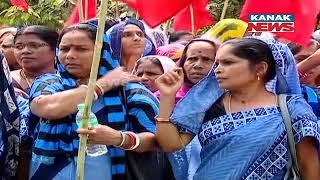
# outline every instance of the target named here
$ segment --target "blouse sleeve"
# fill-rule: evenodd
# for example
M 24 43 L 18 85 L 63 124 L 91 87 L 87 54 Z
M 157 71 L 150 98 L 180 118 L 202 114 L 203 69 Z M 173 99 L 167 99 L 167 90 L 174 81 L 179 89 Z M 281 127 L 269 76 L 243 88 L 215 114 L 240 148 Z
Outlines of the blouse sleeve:
M 319 122 L 317 118 L 313 112 L 312 109 L 302 96 L 290 96 L 292 97 L 288 97 L 287 101 L 288 105 L 288 109 L 291 117 L 293 133 L 295 142 L 296 144 L 300 142 L 304 137 L 313 137 L 318 143 L 319 145 L 320 139 L 320 131 Z
M 64 89 L 59 76 L 55 74 L 46 74 L 39 76 L 33 83 L 30 92 L 30 97 L 29 102 L 30 102 L 35 98 L 44 95 L 50 95 L 55 93 L 56 92 L 63 91 Z

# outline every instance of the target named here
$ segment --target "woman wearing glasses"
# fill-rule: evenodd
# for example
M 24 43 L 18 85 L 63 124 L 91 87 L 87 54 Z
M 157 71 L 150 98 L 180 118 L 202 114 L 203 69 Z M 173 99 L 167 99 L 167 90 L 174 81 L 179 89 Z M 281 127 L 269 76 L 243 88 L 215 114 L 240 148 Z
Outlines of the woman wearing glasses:
M 58 38 L 58 33 L 45 26 L 28 26 L 18 30 L 14 38 L 14 54 L 18 63 L 21 65 L 21 69 L 11 72 L 13 79 L 13 84 L 17 97 L 18 105 L 20 113 L 20 137 L 21 141 L 20 148 L 20 158 L 18 172 L 19 179 L 26 179 L 28 176 L 29 164 L 31 157 L 31 149 L 33 142 L 35 128 L 39 121 L 34 116 L 30 116 L 29 111 L 29 106 L 28 101 L 30 88 L 34 80 L 39 76 L 45 73 L 55 73 L 54 63 L 55 59 L 55 50 Z
M 21 65 L 22 69 L 14 71 L 11 73 L 14 80 L 14 86 L 19 89 L 28 94 L 31 86 L 35 78 L 40 75 L 46 73 L 55 73 L 54 63 L 55 59 L 55 50 L 57 43 L 58 37 L 58 33 L 52 30 L 45 26 L 29 26 L 24 28 L 19 29 L 17 33 L 14 38 L 14 53 L 19 64 Z

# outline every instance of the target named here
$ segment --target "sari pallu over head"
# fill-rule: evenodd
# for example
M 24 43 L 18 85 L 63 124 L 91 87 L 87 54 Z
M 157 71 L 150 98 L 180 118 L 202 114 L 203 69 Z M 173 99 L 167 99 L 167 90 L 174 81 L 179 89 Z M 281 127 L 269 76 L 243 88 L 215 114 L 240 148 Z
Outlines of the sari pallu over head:
M 12 85 L 12 81 L 9 68 L 4 56 L 0 52 L 0 80 L 1 84 L 0 89 L 1 94 L 0 95 L 0 179 L 14 179 L 16 175 L 16 170 L 18 165 L 19 151 L 19 144 L 20 146 L 19 137 L 19 111 L 17 102 L 15 97 L 15 93 Z
M 174 175 L 177 180 L 181 180 L 190 179 L 200 162 L 198 162 L 199 158 L 199 152 L 201 148 L 197 136 L 186 146 L 187 147 L 173 153 L 168 153 L 169 160 L 173 168 Z M 194 89 L 193 87 L 202 82 L 202 80 L 196 84 L 192 84 L 187 78 L 186 74 L 184 71 L 185 77 L 184 83 L 180 89 L 177 93 L 175 99 L 176 104 L 177 102 L 176 108 L 180 103 L 180 101 L 184 101 L 185 97 L 189 94 L 189 89 Z M 220 44 L 220 43 L 214 40 L 214 41 L 207 39 L 202 38 L 198 38 L 190 41 L 185 47 L 182 53 L 181 58 L 178 62 L 179 67 L 183 67 L 187 58 L 187 52 L 190 45 L 195 42 L 206 42 L 213 46 L 217 50 Z M 199 100 L 199 104 L 192 101 L 187 101 L 189 102 L 184 104 L 184 106 L 188 104 L 188 108 L 193 107 L 201 108 L 204 104 L 202 104 Z M 199 97 L 203 97 L 201 94 L 201 96 L 195 92 L 194 93 Z M 195 159 L 195 163 L 192 162 L 191 159 Z M 180 114 L 183 116 L 185 115 Z
M 93 102 L 92 109 L 99 121 L 99 124 L 107 125 L 117 130 L 132 130 L 130 124 L 125 120 L 126 112 L 127 111 L 124 105 L 122 96 L 123 88 L 127 96 L 127 100 L 130 107 L 128 108 L 133 108 L 139 105 L 149 105 L 150 109 L 150 116 L 155 116 L 158 109 L 158 102 L 144 86 L 138 83 L 128 83 L 125 87 L 121 87 L 108 92 L 98 99 Z M 77 126 L 75 120 L 75 114 L 72 114 L 56 124 L 53 122 L 42 123 L 39 134 L 42 134 L 41 139 L 36 142 L 35 147 L 36 153 L 45 156 L 52 156 L 52 151 L 55 157 L 68 155 L 66 156 L 73 157 L 77 155 L 79 140 L 78 141 Z M 72 89 L 78 87 L 76 80 L 57 59 L 57 67 L 59 75 L 47 74 L 40 77 L 33 84 L 31 93 L 32 95 L 31 100 L 40 95 L 52 94 L 56 92 Z M 114 39 L 113 43 L 120 44 L 115 41 L 117 35 L 121 36 L 121 33 L 115 34 L 111 32 L 119 32 L 117 27 L 122 27 L 117 24 L 108 30 L 103 37 L 103 45 L 100 63 L 98 73 L 98 79 L 110 71 L 120 66 L 120 60 L 116 57 L 120 57 L 120 53 L 115 56 L 111 51 L 121 53 L 120 49 L 112 49 L 112 47 L 118 48 L 112 45 L 111 39 Z M 108 146 L 108 152 L 111 158 L 112 164 L 112 179 L 124 179 L 125 169 L 125 154 L 124 150 L 112 146 Z M 141 127 L 139 123 L 137 131 L 143 131 L 155 132 L 155 126 Z M 96 22 L 88 22 L 87 25 L 91 28 L 96 29 Z M 65 139 L 57 139 L 52 142 L 50 142 L 51 137 L 65 137 Z M 130 20 L 130 22 L 139 23 L 139 21 Z M 50 146 L 51 150 L 48 150 L 48 146 Z M 129 22 L 121 22 L 125 24 Z M 121 43 L 121 38 L 118 39 Z M 48 86 L 45 86 L 46 82 Z
M 141 21 L 134 19 L 130 18 L 125 21 L 119 23 L 110 28 L 107 33 L 110 38 L 109 40 L 110 42 L 110 49 L 113 57 L 119 60 L 121 60 L 122 45 L 121 41 L 123 32 L 125 28 L 126 25 L 130 24 L 138 26 L 143 32 L 146 39 L 146 44 L 144 52 L 142 55 L 142 56 L 151 55 L 155 55 L 156 51 L 155 45 L 153 44 L 151 39 L 146 33 L 143 23 Z
M 231 158 L 236 157 L 250 158 L 245 154 L 241 154 L 241 148 L 239 152 L 229 156 L 228 154 L 223 155 L 219 153 L 235 151 L 237 148 L 227 150 L 220 146 L 224 143 L 230 143 L 227 138 L 233 136 L 233 131 L 242 132 L 230 123 L 231 131 L 225 131 L 225 134 L 220 134 L 213 136 L 211 140 L 204 141 L 206 136 L 202 128 L 207 125 L 204 121 L 207 112 L 218 99 L 224 94 L 224 90 L 220 88 L 213 71 L 214 66 L 209 75 L 192 87 L 185 97 L 180 100 L 171 116 L 171 121 L 177 126 L 180 131 L 189 133 L 193 135 L 198 135 L 202 146 L 201 156 L 203 161 L 194 177 L 195 179 L 208 178 L 215 176 L 215 178 L 230 179 L 246 179 L 252 176 L 260 166 L 254 167 L 248 165 L 254 160 L 258 160 L 254 163 L 260 164 L 262 160 L 259 156 L 243 165 L 235 164 L 240 160 Z M 294 66 L 294 59 L 290 51 L 287 46 L 271 38 L 262 38 L 268 45 L 272 51 L 277 65 L 276 70 L 276 78 L 265 85 L 267 89 L 277 94 L 284 93 L 293 95 L 287 104 L 291 106 L 291 115 L 294 121 L 292 122 L 295 132 L 295 137 L 296 143 L 301 140 L 303 136 L 314 136 L 319 142 L 319 129 L 311 109 L 301 96 L 300 85 L 297 76 L 297 71 Z M 277 123 L 282 125 L 274 128 L 280 128 L 281 132 L 268 131 L 274 134 L 266 137 L 276 137 L 275 134 L 279 135 L 283 149 L 286 145 L 286 139 L 281 139 L 286 137 L 286 133 L 280 113 L 278 112 L 276 107 L 274 112 L 270 114 L 271 119 L 277 118 Z M 187 157 L 175 157 L 177 163 L 172 165 L 175 171 L 180 171 L 182 175 L 187 172 L 186 165 Z M 252 126 L 250 121 L 249 125 L 241 126 L 254 131 L 258 131 L 263 128 L 267 128 L 265 125 L 257 127 Z M 225 122 L 229 122 L 229 120 L 218 120 L 214 123 L 221 122 L 221 125 Z M 239 145 L 241 140 L 247 140 L 239 135 Z M 226 171 L 218 169 L 223 168 L 227 166 L 229 167 Z M 264 146 L 260 150 L 267 150 L 269 147 Z M 265 112 L 261 108 L 255 113 Z M 299 106 L 298 110 L 292 108 L 292 106 Z M 221 126 L 222 129 L 221 131 L 230 126 Z M 231 160 L 226 164 L 222 165 L 226 160 Z M 252 136 L 256 136 L 260 138 L 258 135 L 253 132 Z M 248 149 L 242 153 L 252 152 Z M 247 144 L 241 144 L 242 147 L 247 147 Z M 284 163 L 285 165 L 285 157 L 281 157 Z M 249 133 L 246 129 L 243 133 Z M 274 148 L 278 146 L 269 145 Z M 239 120 L 242 115 L 239 113 Z M 310 131 L 306 130 L 311 126 Z M 214 141 L 214 144 L 207 143 Z M 266 174 L 259 174 L 259 177 Z M 270 149 L 270 153 L 275 152 Z M 250 168 L 245 170 L 240 168 Z M 215 141 L 217 139 L 223 142 Z M 283 173 L 284 172 L 274 171 L 275 172 Z M 263 142 L 259 139 L 259 143 Z M 255 145 L 260 148 L 258 144 Z M 217 169 L 210 169 L 212 167 Z M 219 139 L 220 137 L 224 140 Z M 222 149 L 217 149 L 219 147 Z

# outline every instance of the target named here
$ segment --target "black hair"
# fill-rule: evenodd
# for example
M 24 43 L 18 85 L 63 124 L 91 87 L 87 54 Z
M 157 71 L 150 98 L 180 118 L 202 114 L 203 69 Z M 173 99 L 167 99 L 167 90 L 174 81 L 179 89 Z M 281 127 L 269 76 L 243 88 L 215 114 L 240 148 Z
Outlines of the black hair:
M 50 27 L 39 25 L 32 25 L 34 26 L 29 26 L 23 27 L 17 30 L 17 32 L 14 37 L 14 43 L 15 43 L 18 37 L 22 35 L 34 35 L 36 36 L 43 41 L 49 44 L 51 50 L 55 50 L 57 44 L 58 36 L 59 36 L 57 32 L 55 30 L 48 28 Z
M 181 37 L 187 35 L 193 36 L 194 35 L 190 32 L 186 31 L 178 31 L 170 33 L 169 38 L 169 44 L 174 42 L 178 42 L 176 41 L 180 40 Z
M 247 59 L 251 65 L 255 65 L 260 63 L 261 62 L 265 62 L 268 64 L 268 68 L 264 78 L 263 76 L 263 81 L 267 82 L 271 80 L 275 77 L 276 73 L 276 67 L 274 57 L 272 53 L 272 51 L 269 47 L 268 44 L 261 40 L 254 38 L 238 38 L 236 39 L 229 40 L 222 44 L 221 47 L 226 45 L 230 45 L 232 48 L 232 53 L 236 56 L 245 59 Z
M 90 39 L 94 42 L 96 37 L 98 22 L 98 20 L 96 19 L 92 19 L 83 23 L 75 24 L 77 25 L 70 26 L 62 30 L 58 39 L 58 46 L 60 43 L 62 38 L 66 33 L 77 30 L 78 31 L 82 31 L 86 33 L 89 38 Z M 112 19 L 107 19 L 105 23 L 105 30 L 103 31 L 106 31 L 114 25 L 118 23 L 116 20 Z

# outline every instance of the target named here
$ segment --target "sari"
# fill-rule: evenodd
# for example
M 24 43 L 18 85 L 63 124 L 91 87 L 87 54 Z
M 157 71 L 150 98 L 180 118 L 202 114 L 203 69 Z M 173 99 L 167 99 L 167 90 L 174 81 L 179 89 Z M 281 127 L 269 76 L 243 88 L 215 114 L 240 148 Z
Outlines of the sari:
M 75 120 L 76 114 L 72 114 L 64 118 L 54 121 L 42 120 L 39 125 L 39 134 L 34 144 L 31 170 L 31 179 L 75 179 L 76 165 L 76 161 L 79 143 L 78 135 L 76 131 L 78 127 Z M 106 125 L 117 130 L 127 131 L 128 130 L 138 133 L 145 132 L 155 133 L 155 126 L 154 117 L 158 111 L 158 101 L 142 84 L 136 83 L 129 83 L 124 86 L 107 92 L 101 97 L 94 101 L 92 105 L 92 111 L 97 117 L 99 124 Z M 87 157 L 85 163 L 85 179 L 125 179 L 126 168 L 125 151 L 116 147 L 108 146 L 108 153 L 104 155 L 96 157 Z M 64 67 L 57 59 L 58 75 L 54 74 L 45 74 L 36 79 L 31 89 L 30 97 L 30 102 L 35 98 L 44 95 L 48 95 L 78 87 L 76 80 Z M 117 28 L 122 27 L 118 23 L 106 32 L 103 37 L 103 43 L 102 54 L 98 74 L 98 79 L 115 68 L 120 67 L 120 54 L 114 56 L 116 52 L 122 52 L 118 49 L 112 49 L 114 41 L 121 38 L 115 36 L 121 36 Z M 96 28 L 96 21 L 86 23 L 91 28 Z M 131 20 L 122 23 L 127 24 L 137 24 L 141 22 L 137 21 Z M 127 105 L 127 109 L 124 103 L 124 94 L 125 94 Z M 126 120 L 126 116 L 130 116 L 130 122 Z
M 12 84 L 12 79 L 10 73 L 9 67 L 4 57 L 0 53 L 0 82 L 2 83 L 0 87 L 1 94 L 0 95 L 0 179 L 16 179 L 16 170 L 18 165 L 19 155 L 19 147 L 20 143 L 19 138 L 19 112 L 17 100 L 16 101 L 14 90 Z
M 208 76 L 203 79 L 190 89 L 186 96 L 178 103 L 171 117 L 171 121 L 177 126 L 180 132 L 187 132 L 194 136 L 198 135 L 202 147 L 201 152 L 201 163 L 194 176 L 194 180 L 205 179 L 283 179 L 286 172 L 286 166 L 288 162 L 288 151 L 287 132 L 278 106 L 271 106 L 263 107 L 227 114 L 219 101 L 224 93 L 224 90 L 220 88 L 216 79 L 213 68 Z M 286 48 L 279 52 L 277 47 L 286 47 L 272 38 L 265 41 L 272 51 L 276 61 L 284 64 L 276 69 L 276 78 L 267 84 L 269 90 L 277 94 L 282 93 L 290 94 L 287 103 L 291 118 L 295 143 L 299 143 L 304 137 L 313 137 L 319 144 L 320 140 L 320 129 L 316 117 L 313 113 L 311 108 L 305 101 L 299 92 L 299 81 L 293 81 L 287 74 L 294 74 L 298 73 L 287 64 L 295 59 L 287 59 L 287 61 L 282 61 L 284 57 L 292 57 L 291 52 Z M 187 172 L 186 166 L 187 158 L 179 155 L 174 158 L 181 160 L 173 165 L 173 169 L 182 172 Z M 285 69 L 286 74 L 282 74 L 281 69 Z
M 201 150 L 201 146 L 197 136 L 194 136 L 192 140 L 186 147 L 182 149 L 172 153 L 168 153 L 169 159 L 173 167 L 173 171 L 177 180 L 193 179 L 193 177 L 201 162 L 200 154 Z M 179 90 L 176 95 L 175 99 L 176 107 L 183 108 L 178 104 L 185 99 L 185 96 L 188 96 L 190 90 L 199 83 L 199 81 L 196 85 L 192 85 L 189 81 L 185 75 L 185 82 Z M 216 49 L 219 44 L 213 41 L 206 39 L 202 39 L 198 38 L 200 39 L 195 39 L 190 41 L 186 46 L 183 51 L 181 58 L 179 62 L 179 66 L 183 68 L 185 62 L 187 58 L 187 54 L 186 54 L 190 44 L 194 42 L 206 42 L 212 45 Z M 188 102 L 191 103 L 187 106 L 198 107 L 199 106 L 193 106 L 193 102 Z

